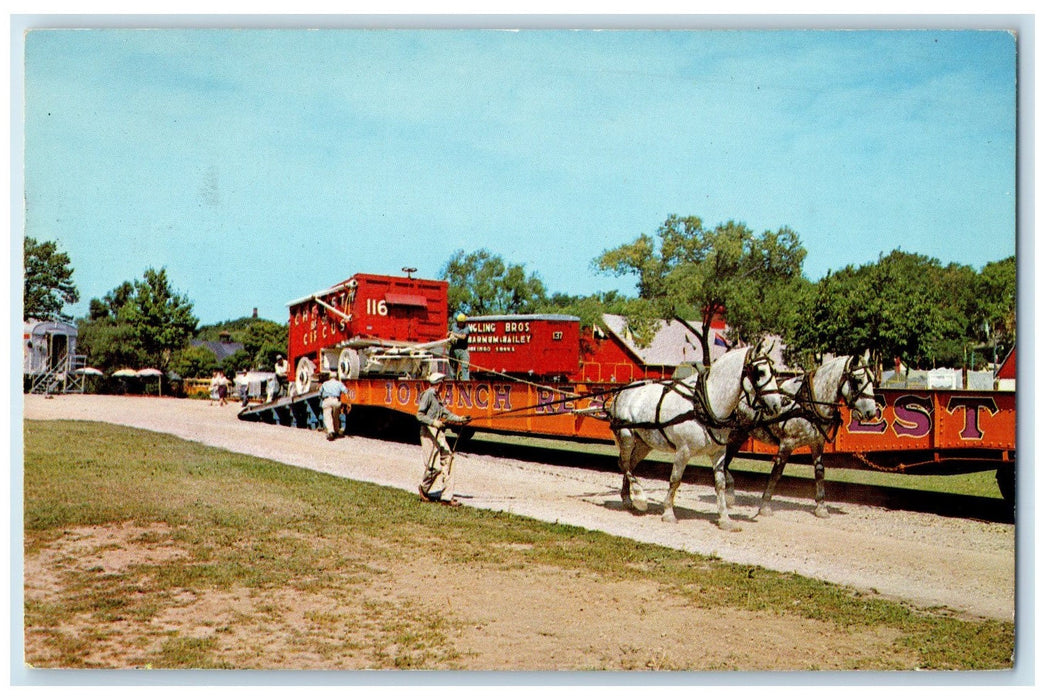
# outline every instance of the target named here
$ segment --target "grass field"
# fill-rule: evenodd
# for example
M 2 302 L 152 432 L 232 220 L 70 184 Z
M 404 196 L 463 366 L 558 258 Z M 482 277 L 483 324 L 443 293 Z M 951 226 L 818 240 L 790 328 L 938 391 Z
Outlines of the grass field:
M 207 619 L 161 625 L 183 601 L 222 591 L 237 591 L 254 600 L 272 599 L 266 623 L 286 632 L 280 659 L 291 668 L 300 657 L 333 667 L 350 655 L 364 668 L 466 668 L 454 645 L 454 620 L 404 604 L 390 606 L 368 598 L 367 578 L 386 564 L 431 551 L 433 533 L 437 533 L 446 565 L 494 566 L 503 571 L 550 568 L 567 576 L 596 573 L 601 580 L 647 582 L 684 596 L 692 606 L 763 612 L 825 622 L 840 631 L 888 628 L 895 658 L 913 658 L 922 669 L 1008 669 L 1012 663 L 1014 631 L 1012 623 L 965 619 L 945 612 L 921 611 L 811 579 L 742 566 L 568 526 L 549 524 L 503 513 L 425 506 L 412 494 L 206 447 L 169 436 L 104 424 L 25 421 L 24 557 L 35 560 L 83 528 L 138 527 L 137 543 L 154 556 L 116 568 L 62 568 L 47 595 L 27 595 L 25 614 L 27 661 L 37 667 L 255 668 L 273 658 L 262 640 L 223 641 L 236 632 L 231 624 L 207 625 Z M 279 596 L 337 598 L 365 610 L 365 637 L 323 635 L 340 620 L 314 612 L 293 624 L 280 617 Z M 895 668 L 888 657 L 854 661 L 862 669 Z M 42 582 L 27 582 L 27 591 Z

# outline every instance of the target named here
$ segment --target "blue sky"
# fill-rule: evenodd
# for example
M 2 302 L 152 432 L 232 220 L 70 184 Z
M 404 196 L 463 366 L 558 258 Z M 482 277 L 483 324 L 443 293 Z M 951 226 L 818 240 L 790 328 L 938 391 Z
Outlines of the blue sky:
M 864 264 L 896 248 L 978 267 L 1016 252 L 1016 49 L 1014 37 L 999 31 L 805 31 L 179 30 L 30 31 L 25 43 L 25 234 L 57 243 L 71 256 L 82 301 L 67 311 L 84 315 L 88 301 L 152 268 L 166 267 L 175 288 L 189 297 L 202 324 L 251 314 L 284 322 L 287 302 L 361 272 L 396 274 L 406 265 L 434 278 L 454 251 L 485 248 L 540 275 L 549 290 L 577 294 L 616 289 L 632 294 L 633 282 L 594 272 L 590 263 L 601 252 L 656 230 L 669 214 L 700 216 L 708 226 L 735 219 L 757 232 L 789 226 L 809 250 L 804 273 L 813 280 L 848 264 Z

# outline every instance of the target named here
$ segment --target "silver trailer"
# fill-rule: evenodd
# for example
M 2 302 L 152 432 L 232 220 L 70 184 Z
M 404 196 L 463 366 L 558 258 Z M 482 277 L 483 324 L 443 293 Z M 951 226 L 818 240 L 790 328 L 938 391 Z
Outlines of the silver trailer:
M 83 391 L 83 378 L 84 356 L 77 354 L 77 328 L 70 324 L 58 321 L 42 321 L 31 319 L 24 323 L 23 338 L 23 373 L 27 390 L 33 393 L 66 393 Z

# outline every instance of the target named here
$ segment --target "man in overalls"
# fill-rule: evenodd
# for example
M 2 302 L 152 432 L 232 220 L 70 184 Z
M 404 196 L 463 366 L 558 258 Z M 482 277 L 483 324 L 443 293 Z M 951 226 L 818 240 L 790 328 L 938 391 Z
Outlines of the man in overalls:
M 446 423 L 463 424 L 471 419 L 466 416 L 458 416 L 447 409 L 440 397 L 440 390 L 446 377 L 443 373 L 435 372 L 428 377 L 430 386 L 420 395 L 417 416 L 420 425 L 420 439 L 425 469 L 424 475 L 418 490 L 422 500 L 427 501 L 435 500 L 428 493 L 438 476 L 448 468 L 452 453 L 445 436 Z M 459 505 L 455 500 L 450 500 L 450 505 Z

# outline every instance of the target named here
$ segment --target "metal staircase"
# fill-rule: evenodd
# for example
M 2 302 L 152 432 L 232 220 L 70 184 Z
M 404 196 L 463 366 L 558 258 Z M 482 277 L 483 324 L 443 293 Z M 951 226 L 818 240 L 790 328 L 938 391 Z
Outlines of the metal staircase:
M 30 386 L 29 394 L 46 394 L 83 393 L 85 389 L 85 375 L 77 370 L 83 369 L 86 365 L 86 356 L 66 354 L 45 372 L 35 375 Z

